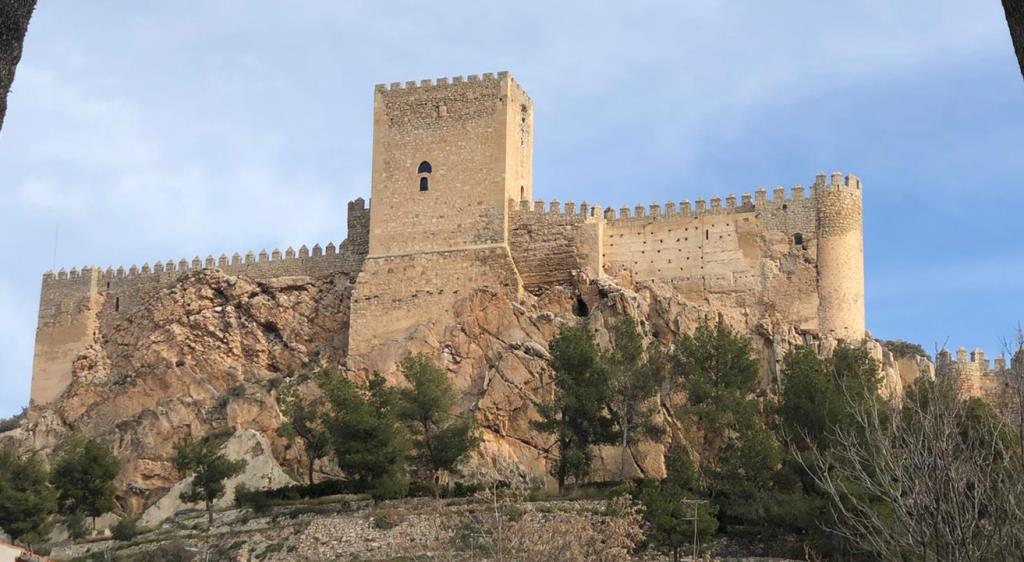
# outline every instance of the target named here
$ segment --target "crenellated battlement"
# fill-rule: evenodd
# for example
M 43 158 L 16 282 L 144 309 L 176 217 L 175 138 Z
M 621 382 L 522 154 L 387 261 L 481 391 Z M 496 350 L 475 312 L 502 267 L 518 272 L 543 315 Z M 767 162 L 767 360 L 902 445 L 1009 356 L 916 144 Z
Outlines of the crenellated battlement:
M 555 216 L 568 219 L 575 219 L 581 222 L 589 220 L 598 220 L 602 215 L 602 207 L 598 205 L 592 205 L 585 201 L 577 205 L 575 202 L 567 202 L 563 203 L 556 200 L 546 203 L 542 200 L 525 200 L 517 201 L 510 199 L 509 204 L 510 210 L 528 216 Z
M 388 92 L 456 87 L 467 85 L 475 85 L 483 83 L 497 83 L 504 79 L 514 80 L 506 70 L 495 73 L 472 74 L 467 76 L 442 77 L 434 79 L 425 79 L 417 81 L 393 82 L 389 84 L 375 84 L 375 91 L 382 92 Z
M 679 202 L 653 203 L 648 205 L 620 206 L 617 212 L 614 206 L 607 206 L 604 211 L 604 218 L 609 221 L 618 220 L 646 220 L 737 213 L 747 213 L 768 208 L 781 208 L 785 205 L 813 203 L 819 190 L 838 189 L 861 190 L 861 183 L 857 176 L 851 174 L 844 177 L 840 172 L 834 172 L 830 178 L 823 173 L 818 174 L 813 184 L 808 189 L 800 184 L 793 185 L 789 190 L 782 186 L 773 187 L 770 195 L 766 188 L 759 188 L 752 193 L 743 193 L 738 197 L 732 193 L 724 197 L 699 198 L 694 201 L 684 200 Z
M 829 189 L 834 190 L 847 189 L 860 191 L 862 186 L 859 178 L 853 174 L 849 174 L 844 177 L 841 172 L 833 172 L 829 178 L 823 173 L 817 174 L 814 184 L 812 186 L 812 190 L 823 189 Z
M 944 348 L 936 355 L 936 369 L 939 374 L 948 374 L 953 372 L 992 375 L 1004 374 L 1010 366 L 1007 362 L 1006 357 L 1002 354 L 991 361 L 982 349 L 977 347 L 969 352 L 965 347 L 959 347 L 954 355 L 950 350 Z
M 211 254 L 203 258 L 196 256 L 190 260 L 183 258 L 179 260 L 156 261 L 152 266 L 147 262 L 140 266 L 134 264 L 126 268 L 122 266 L 116 268 L 110 267 L 104 269 L 93 266 L 74 267 L 69 271 L 62 268 L 57 272 L 49 271 L 43 274 L 43 282 L 51 282 L 77 279 L 96 269 L 100 279 L 130 279 L 151 276 L 158 277 L 164 274 L 177 273 L 216 268 L 226 271 L 239 271 L 262 264 L 297 261 L 321 258 L 332 258 L 338 254 L 340 246 L 336 246 L 333 242 L 328 242 L 324 247 L 317 243 L 310 248 L 303 244 L 297 251 L 292 247 L 288 247 L 284 252 L 276 248 L 269 254 L 265 249 L 256 254 L 250 250 L 243 255 L 237 252 L 229 256 L 222 254 L 216 258 Z

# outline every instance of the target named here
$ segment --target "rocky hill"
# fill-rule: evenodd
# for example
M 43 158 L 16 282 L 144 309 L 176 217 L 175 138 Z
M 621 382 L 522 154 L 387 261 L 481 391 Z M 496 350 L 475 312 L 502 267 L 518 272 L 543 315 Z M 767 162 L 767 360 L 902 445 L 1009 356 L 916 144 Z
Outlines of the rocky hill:
M 377 370 L 397 384 L 396 362 L 409 353 L 426 352 L 444 366 L 461 394 L 461 407 L 473 413 L 482 428 L 483 445 L 464 469 L 467 478 L 551 485 L 545 464 L 550 438 L 534 431 L 528 422 L 536 416 L 533 404 L 551 393 L 547 345 L 562 324 L 583 322 L 593 330 L 599 343 L 608 343 L 608 327 L 624 315 L 635 316 L 647 336 L 665 345 L 705 319 L 721 317 L 713 303 L 687 303 L 673 287 L 663 282 L 635 283 L 626 278 L 579 279 L 571 286 L 554 287 L 519 299 L 485 289 L 473 291 L 457 301 L 450 326 L 414 329 L 355 362 L 345 355 L 352 280 L 343 274 L 258 281 L 212 269 L 185 274 L 177 285 L 159 293 L 107 335 L 99 337 L 75 360 L 72 384 L 54 404 L 33 409 L 26 424 L 0 438 L 46 452 L 71 430 L 103 441 L 123 462 L 117 481 L 121 505 L 136 515 L 158 501 L 179 481 L 170 461 L 174 443 L 184 437 L 253 430 L 264 436 L 275 459 L 293 474 L 301 474 L 302 452 L 276 434 L 283 419 L 277 405 L 276 388 L 298 374 L 319 366 L 340 366 L 355 379 Z M 807 343 L 827 352 L 836 344 L 773 321 L 772 314 L 746 315 L 742 307 L 728 307 L 734 312 L 721 318 L 751 336 L 761 357 L 763 389 L 770 395 L 780 358 L 790 346 Z M 883 366 L 886 392 L 900 394 L 905 383 L 932 367 L 922 358 L 896 359 L 876 342 L 868 342 L 872 353 Z M 632 449 L 627 474 L 662 476 L 662 446 L 648 442 Z M 609 447 L 599 454 L 597 477 L 619 475 L 619 451 Z M 670 418 L 671 404 L 685 398 L 667 390 L 662 397 L 663 415 Z M 334 474 L 329 462 L 319 463 L 320 474 Z

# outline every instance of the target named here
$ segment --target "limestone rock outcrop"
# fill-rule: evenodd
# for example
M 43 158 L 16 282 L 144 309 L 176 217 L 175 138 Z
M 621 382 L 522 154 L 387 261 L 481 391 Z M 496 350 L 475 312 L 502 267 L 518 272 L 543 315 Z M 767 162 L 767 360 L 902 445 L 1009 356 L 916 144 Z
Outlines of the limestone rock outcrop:
M 409 353 L 426 352 L 445 368 L 461 395 L 460 408 L 473 414 L 482 428 L 482 446 L 463 470 L 465 477 L 551 485 L 546 466 L 551 439 L 530 427 L 537 414 L 534 405 L 552 394 L 548 343 L 563 324 L 586 323 L 601 344 L 608 343 L 610 326 L 624 315 L 634 316 L 649 339 L 665 344 L 709 318 L 720 318 L 751 336 L 761 358 L 765 390 L 776 380 L 778 364 L 787 349 L 798 344 L 835 345 L 787 325 L 771 313 L 745 314 L 743 308 L 690 301 L 668 282 L 578 278 L 574 283 L 519 297 L 500 290 L 476 289 L 457 299 L 449 325 L 415 326 L 359 357 L 347 357 L 345 346 L 352 281 L 343 274 L 258 281 L 212 269 L 189 273 L 179 284 L 158 293 L 108 335 L 98 336 L 75 361 L 74 380 L 56 402 L 33 410 L 26 427 L 1 437 L 34 449 L 49 450 L 70 430 L 103 441 L 124 461 L 117 482 L 121 503 L 129 512 L 159 519 L 175 509 L 180 478 L 171 465 L 174 443 L 182 438 L 235 432 L 233 440 L 262 451 L 259 474 L 244 477 L 259 480 L 270 473 L 269 487 L 290 481 L 272 460 L 292 474 L 303 474 L 303 452 L 276 434 L 283 419 L 276 400 L 278 386 L 314 365 L 339 366 L 355 379 L 377 370 L 395 384 L 402 383 L 397 363 Z M 911 378 L 927 371 L 925 365 L 896 359 L 874 343 L 872 352 L 884 366 L 888 389 L 897 394 Z M 659 476 L 664 472 L 661 445 L 649 443 L 633 447 L 626 473 Z M 615 477 L 622 469 L 618 449 L 599 450 L 596 465 L 601 476 Z M 320 463 L 317 471 L 330 473 L 330 463 Z
M 236 490 L 240 485 L 252 490 L 274 489 L 294 484 L 294 480 L 286 474 L 271 453 L 269 441 L 263 434 L 252 429 L 245 429 L 237 432 L 220 447 L 219 452 L 231 460 L 241 460 L 246 463 L 243 472 L 225 482 L 226 494 L 214 502 L 214 506 L 219 508 L 233 505 Z M 141 524 L 151 529 L 168 518 L 181 509 L 202 507 L 183 502 L 180 498 L 181 493 L 191 488 L 192 476 L 178 481 L 163 497 L 144 512 L 140 520 Z

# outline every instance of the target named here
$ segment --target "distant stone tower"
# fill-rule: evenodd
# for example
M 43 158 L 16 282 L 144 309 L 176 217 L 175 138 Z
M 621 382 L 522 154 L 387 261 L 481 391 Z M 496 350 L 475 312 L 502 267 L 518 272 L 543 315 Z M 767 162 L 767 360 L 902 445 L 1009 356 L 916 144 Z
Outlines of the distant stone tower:
M 370 257 L 454 249 L 506 243 L 507 201 L 532 198 L 532 101 L 507 72 L 463 79 L 411 82 L 375 87 L 371 206 Z
M 350 355 L 357 356 L 379 348 L 414 329 L 444 326 L 455 300 L 475 288 L 488 287 L 522 291 L 522 284 L 511 258 L 508 241 L 509 200 L 529 200 L 532 196 L 532 101 L 506 71 L 495 74 L 392 84 L 375 87 L 369 255 L 356 283 L 352 305 L 352 332 L 349 339 Z
M 865 336 L 865 313 L 862 192 L 860 180 L 851 174 L 844 179 L 840 173 L 833 173 L 831 184 L 826 184 L 825 174 L 818 174 L 814 187 L 817 201 L 817 285 L 819 301 L 819 329 L 821 334 L 853 342 L 860 342 Z

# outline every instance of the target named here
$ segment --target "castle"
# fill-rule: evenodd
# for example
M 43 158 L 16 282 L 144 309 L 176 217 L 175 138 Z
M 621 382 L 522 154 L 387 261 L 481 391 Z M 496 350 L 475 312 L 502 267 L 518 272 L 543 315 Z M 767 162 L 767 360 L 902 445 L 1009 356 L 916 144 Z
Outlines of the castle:
M 954 381 L 960 394 L 968 398 L 979 398 L 1004 411 L 1009 411 L 1019 415 L 1020 401 L 1023 395 L 1021 375 L 1024 371 L 1024 349 L 1019 349 L 1013 356 L 1009 365 L 1003 356 L 996 357 L 993 363 L 979 347 L 970 352 L 960 346 L 955 355 L 945 348 L 939 351 L 936 356 L 935 372 L 937 377 L 949 377 Z
M 315 247 L 165 262 L 107 270 L 91 267 L 44 274 L 35 347 L 31 400 L 36 405 L 54 401 L 71 381 L 75 360 L 89 345 L 105 345 L 103 336 L 160 292 L 173 287 L 183 274 L 208 267 L 257 279 L 344 274 L 354 280 L 348 329 L 349 369 L 411 331 L 446 325 L 458 300 L 478 289 L 505 291 L 519 298 L 585 278 L 614 277 L 636 283 L 665 283 L 688 300 L 726 308 L 751 322 L 783 323 L 819 337 L 860 342 L 865 336 L 864 272 L 861 181 L 855 176 L 818 174 L 810 187 L 759 189 L 750 194 L 613 209 L 591 204 L 535 200 L 532 182 L 533 103 L 522 87 L 506 72 L 375 86 L 371 205 L 358 198 L 348 206 L 348 238 L 338 246 Z

